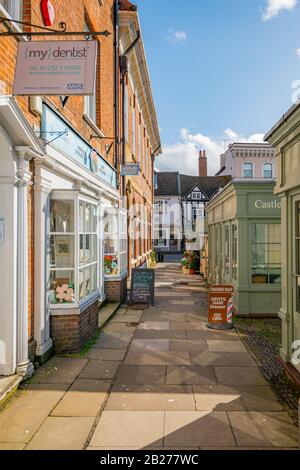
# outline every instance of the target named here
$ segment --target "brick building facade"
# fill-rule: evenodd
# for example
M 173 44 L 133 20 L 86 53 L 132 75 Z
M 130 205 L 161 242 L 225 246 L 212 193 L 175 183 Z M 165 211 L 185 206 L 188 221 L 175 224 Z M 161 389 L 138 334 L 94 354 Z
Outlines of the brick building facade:
M 67 31 L 87 31 L 87 37 L 33 37 L 32 41 L 39 40 L 95 39 L 98 43 L 98 51 L 95 95 L 87 97 L 71 95 L 66 102 L 60 97 L 12 97 L 18 42 L 27 40 L 26 36 L 0 37 L 0 218 L 2 229 L 2 238 L 0 242 L 0 282 L 3 295 L 0 312 L 0 375 L 20 374 L 27 377 L 33 370 L 32 362 L 34 357 L 42 361 L 48 358 L 54 346 L 60 351 L 77 351 L 96 329 L 99 303 L 106 299 L 120 300 L 124 295 L 128 272 L 127 243 L 127 210 L 131 208 L 121 198 L 127 192 L 122 189 L 120 166 L 123 160 L 121 141 L 122 123 L 122 87 L 119 66 L 119 51 L 118 24 L 122 15 L 129 15 L 129 24 L 138 22 L 137 12 L 128 1 L 120 0 L 117 6 L 115 0 L 73 0 L 71 9 L 69 3 L 58 0 L 51 0 L 55 11 L 54 29 L 62 20 L 67 24 Z M 153 142 L 159 141 L 155 111 L 149 83 L 141 84 L 140 96 L 144 97 L 143 114 L 151 116 L 150 120 L 146 117 L 143 132 L 149 149 L 137 184 L 145 193 L 149 212 L 152 200 Z M 0 15 L 8 20 L 0 26 L 0 32 L 7 32 L 10 18 L 44 27 L 39 0 L 0 1 Z M 38 31 L 30 26 L 14 23 L 14 32 Z M 92 35 L 93 31 L 105 31 L 112 33 L 108 37 Z M 143 249 L 143 254 L 152 247 L 150 236 Z M 85 152 L 84 165 L 78 156 L 78 149 Z M 150 168 L 146 179 L 144 165 Z M 144 70 L 148 66 L 135 64 Z M 92 157 L 97 163 L 95 168 L 92 164 Z

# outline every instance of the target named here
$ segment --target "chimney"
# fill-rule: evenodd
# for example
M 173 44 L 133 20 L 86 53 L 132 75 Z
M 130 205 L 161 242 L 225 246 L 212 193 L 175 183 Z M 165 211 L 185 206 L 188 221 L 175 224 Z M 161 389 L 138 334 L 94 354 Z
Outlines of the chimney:
M 207 162 L 206 151 L 204 150 L 199 152 L 199 176 L 207 176 Z

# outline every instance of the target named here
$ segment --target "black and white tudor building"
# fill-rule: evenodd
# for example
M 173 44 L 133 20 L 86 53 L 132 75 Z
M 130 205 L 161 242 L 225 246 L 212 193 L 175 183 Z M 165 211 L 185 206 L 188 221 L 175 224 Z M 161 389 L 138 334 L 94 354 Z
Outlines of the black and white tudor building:
M 179 252 L 183 250 L 201 250 L 205 244 L 206 232 L 205 207 L 215 194 L 229 182 L 230 177 L 192 176 L 186 175 L 182 175 L 177 172 L 161 172 L 155 174 L 155 196 L 154 219 L 154 247 L 161 252 Z

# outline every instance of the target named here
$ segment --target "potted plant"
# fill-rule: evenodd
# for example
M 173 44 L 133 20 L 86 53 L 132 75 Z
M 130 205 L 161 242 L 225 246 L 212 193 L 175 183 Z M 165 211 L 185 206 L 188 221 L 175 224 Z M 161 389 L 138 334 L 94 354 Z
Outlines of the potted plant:
M 194 275 L 196 271 L 197 265 L 196 257 L 194 252 L 191 252 L 189 258 L 189 262 L 188 266 L 189 268 L 189 273 L 190 275 Z
M 183 274 L 186 274 L 187 267 L 188 263 L 188 261 L 186 257 L 183 257 L 181 260 L 182 270 Z
M 151 252 L 150 257 L 150 261 L 151 267 L 154 267 L 152 268 L 156 267 L 157 262 L 156 259 L 156 251 L 153 249 Z

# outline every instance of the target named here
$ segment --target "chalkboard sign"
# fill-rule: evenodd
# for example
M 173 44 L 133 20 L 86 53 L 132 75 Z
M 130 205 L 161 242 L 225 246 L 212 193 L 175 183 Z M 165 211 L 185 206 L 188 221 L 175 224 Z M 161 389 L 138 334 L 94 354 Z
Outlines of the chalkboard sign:
M 133 269 L 132 272 L 131 286 L 130 295 L 130 303 L 132 304 L 136 303 L 145 304 L 150 304 L 154 305 L 154 299 L 155 277 L 155 271 L 152 269 Z

